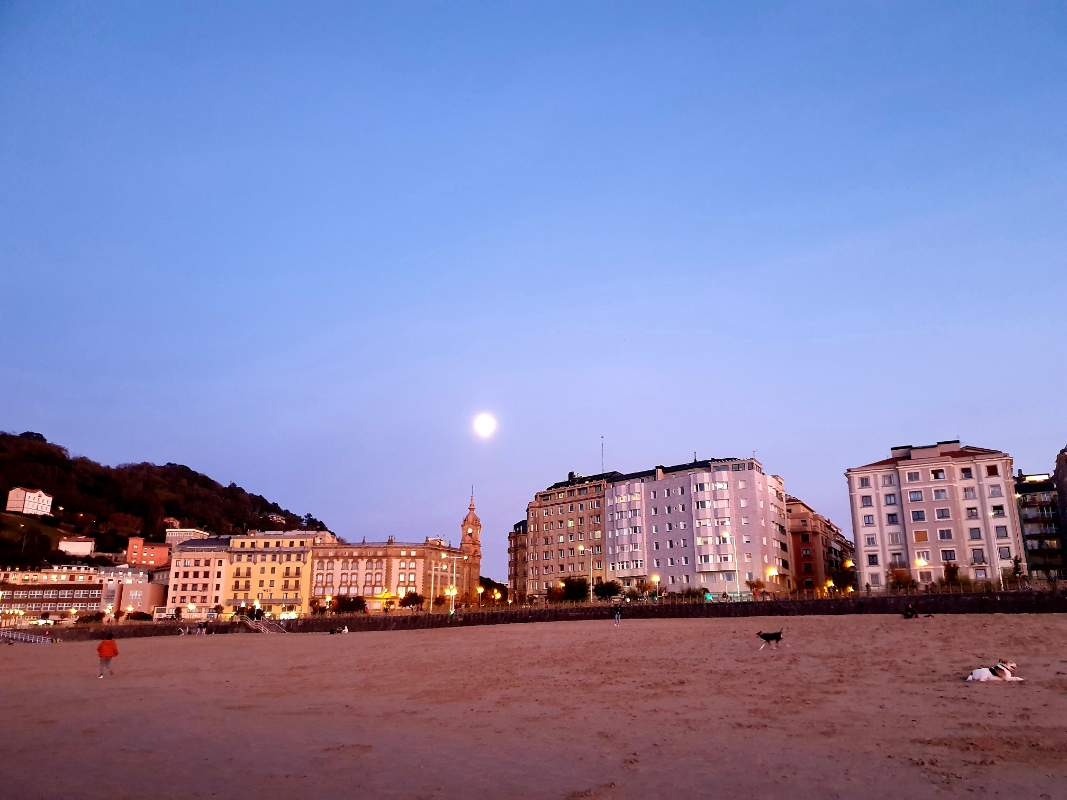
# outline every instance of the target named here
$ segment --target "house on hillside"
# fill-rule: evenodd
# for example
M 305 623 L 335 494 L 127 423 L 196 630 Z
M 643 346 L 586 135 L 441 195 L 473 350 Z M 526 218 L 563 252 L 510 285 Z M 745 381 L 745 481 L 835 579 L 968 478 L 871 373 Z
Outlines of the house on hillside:
M 6 511 L 32 515 L 50 515 L 53 497 L 40 490 L 31 490 L 21 487 L 15 487 L 9 491 L 6 507 Z

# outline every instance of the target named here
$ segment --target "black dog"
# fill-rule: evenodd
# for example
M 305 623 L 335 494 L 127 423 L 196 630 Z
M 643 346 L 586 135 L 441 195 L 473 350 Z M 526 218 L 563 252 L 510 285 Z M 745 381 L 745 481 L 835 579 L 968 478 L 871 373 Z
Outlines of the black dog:
M 757 632 L 758 637 L 764 640 L 764 642 L 759 649 L 761 650 L 770 643 L 773 649 L 778 649 L 778 646 L 782 639 L 782 631 L 781 631 L 771 633 Z

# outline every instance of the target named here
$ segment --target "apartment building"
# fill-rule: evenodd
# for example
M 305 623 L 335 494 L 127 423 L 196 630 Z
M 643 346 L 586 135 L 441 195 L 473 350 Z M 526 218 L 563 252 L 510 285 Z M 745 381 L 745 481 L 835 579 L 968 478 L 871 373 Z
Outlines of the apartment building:
M 609 472 L 586 477 L 570 471 L 567 480 L 555 483 L 537 494 L 528 505 L 525 529 L 515 526 L 509 537 L 509 562 L 515 566 L 513 571 L 509 565 L 509 589 L 520 602 L 543 600 L 549 588 L 568 577 L 584 578 L 594 584 L 603 582 L 607 577 L 604 530 L 605 493 L 612 480 L 623 477 L 619 472 Z
M 1051 474 L 1025 474 L 1020 470 L 1015 480 L 1015 497 L 1018 504 L 1026 561 L 1029 573 L 1032 578 L 1043 580 L 1067 579 L 1067 552 L 1065 538 L 1064 522 L 1061 516 L 1057 487 Z
M 520 602 L 526 602 L 526 582 L 528 578 L 528 534 L 529 526 L 528 521 L 524 518 L 513 525 L 512 529 L 508 535 L 508 585 L 509 597 Z
M 50 515 L 53 497 L 40 490 L 32 490 L 21 487 L 14 487 L 9 491 L 6 506 L 6 511 L 31 515 Z
M 1001 581 L 1001 570 L 1012 568 L 1012 558 L 1023 550 L 1017 505 L 1011 499 L 1012 457 L 1002 451 L 961 445 L 958 439 L 921 447 L 905 446 L 892 448 L 890 458 L 845 471 L 849 492 L 860 585 L 876 590 L 885 589 L 889 571 L 906 570 L 918 583 L 931 583 L 943 577 L 945 564 L 959 565 L 961 574 L 975 580 Z
M 717 595 L 739 596 L 745 589 L 745 581 L 762 580 L 769 590 L 791 590 L 794 584 L 791 566 L 784 483 L 780 476 L 765 474 L 761 463 L 754 459 L 723 458 L 702 460 L 622 475 L 613 480 L 606 493 L 605 506 L 607 579 L 620 581 L 625 588 L 648 582 L 659 586 L 659 593 L 677 593 L 694 587 Z
M 314 572 L 311 595 L 313 601 L 323 601 L 328 597 L 363 596 L 370 612 L 383 611 L 413 591 L 428 599 L 448 597 L 447 590 L 454 585 L 457 603 L 476 603 L 480 572 L 481 551 L 480 542 L 481 525 L 472 496 L 467 515 L 460 521 L 460 547 L 453 547 L 442 538 L 428 537 L 422 542 L 398 542 L 393 535 L 384 542 L 341 543 L 330 534 L 315 543 L 312 557 Z
M 150 572 L 146 569 L 124 565 L 122 566 L 101 568 L 99 572 L 102 586 L 102 594 L 99 608 L 114 616 L 134 612 L 152 614 L 156 608 L 165 605 L 166 586 L 152 582 Z
M 854 558 L 854 544 L 843 535 L 841 529 L 806 503 L 793 496 L 787 496 L 786 509 L 794 559 L 793 564 L 796 588 L 809 590 L 820 595 L 827 593 L 836 578 Z M 849 587 L 839 586 L 842 591 Z
M 192 539 L 205 539 L 212 535 L 208 532 L 200 529 L 167 528 L 165 535 L 165 541 L 172 549 L 177 545 L 185 541 Z
M 83 536 L 78 536 L 74 537 L 65 537 L 61 538 L 56 549 L 69 555 L 84 557 L 92 556 L 95 550 L 95 539 Z
M 94 567 L 71 565 L 62 565 L 38 570 L 0 569 L 0 613 L 9 617 L 21 611 L 23 620 L 36 619 L 46 616 L 52 619 L 72 617 L 94 612 L 101 607 L 102 585 L 99 571 Z
M 130 537 L 127 548 L 121 553 L 126 564 L 134 566 L 163 567 L 169 563 L 171 545 L 164 543 L 157 543 L 147 542 L 141 537 Z
M 240 612 L 242 608 L 258 607 L 268 616 L 307 614 L 310 610 L 309 600 L 311 580 L 310 561 L 313 547 L 316 542 L 332 542 L 337 540 L 331 533 L 301 530 L 254 532 L 230 537 L 224 579 L 225 594 L 221 603 L 229 612 Z M 184 543 L 196 547 L 198 541 Z

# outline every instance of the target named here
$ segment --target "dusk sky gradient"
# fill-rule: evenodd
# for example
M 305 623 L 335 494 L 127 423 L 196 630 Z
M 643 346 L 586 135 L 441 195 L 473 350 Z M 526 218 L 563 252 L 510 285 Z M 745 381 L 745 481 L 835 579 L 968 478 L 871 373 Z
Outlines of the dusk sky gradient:
M 888 457 L 890 446 L 948 439 L 1009 451 L 1024 471 L 1048 471 L 1067 438 L 1067 13 L 1064 3 L 205 3 L 0 2 L 0 274 L 7 294 L 0 334 L 0 430 L 33 431 L 103 463 L 177 462 L 319 518 L 348 540 L 457 538 L 472 483 L 483 526 L 483 574 L 506 581 L 506 536 L 536 492 L 569 472 L 598 473 L 603 434 L 607 469 L 631 471 L 707 457 L 756 456 L 796 494 L 851 532 L 844 469 Z M 485 410 L 500 421 L 492 439 L 475 437 L 471 420 Z

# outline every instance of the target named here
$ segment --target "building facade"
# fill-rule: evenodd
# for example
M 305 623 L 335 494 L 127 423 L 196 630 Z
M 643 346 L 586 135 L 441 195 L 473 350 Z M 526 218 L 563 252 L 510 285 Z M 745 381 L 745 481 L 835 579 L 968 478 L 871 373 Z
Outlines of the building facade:
M 525 603 L 527 598 L 528 560 L 528 519 L 523 519 L 514 524 L 508 535 L 508 597 L 521 603 Z
M 178 544 L 193 539 L 205 539 L 212 535 L 208 532 L 203 530 L 197 529 L 167 528 L 165 535 L 165 541 L 172 549 Z
M 1011 497 L 1012 459 L 1007 452 L 963 445 L 957 439 L 921 447 L 892 447 L 890 458 L 845 471 L 849 492 L 860 586 L 884 591 L 889 574 L 904 570 L 917 582 L 926 585 L 945 577 L 945 565 L 958 566 L 960 574 L 977 581 L 1001 581 L 1001 570 L 1013 568 L 1013 557 L 1022 553 L 1022 538 L 1017 506 Z
M 202 618 L 209 612 L 216 612 L 218 607 L 224 605 L 224 591 L 229 569 L 230 537 L 211 537 L 204 539 L 192 539 L 179 543 L 173 550 L 170 575 L 171 580 L 166 603 L 166 614 L 191 618 Z
M 24 620 L 47 618 L 53 619 L 78 617 L 83 614 L 96 612 L 100 608 L 102 593 L 102 585 L 99 571 L 94 567 L 71 565 L 63 565 L 35 570 L 16 570 L 0 569 L 0 612 L 7 620 L 18 614 Z
M 157 568 L 165 566 L 169 563 L 171 545 L 164 543 L 147 542 L 141 537 L 130 537 L 127 548 L 122 553 L 125 563 L 134 566 L 144 566 Z
M 67 554 L 76 556 L 85 557 L 91 556 L 94 552 L 96 543 L 94 538 L 89 537 L 79 536 L 77 537 L 65 537 L 60 540 L 58 544 L 58 550 Z
M 382 542 L 342 543 L 326 533 L 315 543 L 312 556 L 314 576 L 311 591 L 312 602 L 323 606 L 327 598 L 363 596 L 369 611 L 378 612 L 394 606 L 409 593 L 414 592 L 428 599 L 447 598 L 449 587 L 456 586 L 456 603 L 477 603 L 481 556 L 480 535 L 482 527 L 472 497 L 468 512 L 461 522 L 460 547 L 453 547 L 441 538 L 428 537 L 422 542 L 397 542 L 393 536 Z
M 787 496 L 786 508 L 792 547 L 795 588 L 802 590 L 808 590 L 818 595 L 828 594 L 833 585 L 835 575 L 840 575 L 849 562 L 854 562 L 854 544 L 844 536 L 841 530 L 827 518 L 796 497 Z M 843 591 L 848 587 L 839 586 Z
M 150 572 L 146 569 L 128 566 L 105 567 L 99 570 L 102 587 L 102 594 L 99 608 L 112 616 L 136 612 L 153 614 L 155 609 L 165 604 L 166 586 L 152 582 Z
M 753 459 L 726 458 L 703 460 L 623 475 L 612 482 L 606 497 L 606 541 L 607 577 L 627 587 L 652 583 L 660 593 L 679 593 L 689 588 L 736 597 L 746 590 L 745 581 L 762 581 L 769 591 L 793 589 L 784 482 L 779 476 L 765 474 L 760 462 Z
M 1015 495 L 1018 505 L 1027 567 L 1031 577 L 1040 580 L 1050 580 L 1067 579 L 1067 553 L 1064 527 L 1056 483 L 1051 474 L 1037 474 L 1025 475 L 1020 470 L 1015 480 Z
M 545 598 L 549 588 L 569 577 L 584 578 L 594 584 L 603 582 L 607 577 L 604 529 L 605 497 L 611 481 L 622 477 L 617 471 L 585 477 L 571 471 L 566 480 L 551 485 L 528 504 L 525 528 L 515 526 L 509 536 L 509 559 L 514 565 L 514 583 L 509 588 L 519 602 L 534 602 Z
M 259 607 L 266 615 L 275 617 L 306 614 L 310 612 L 311 554 L 316 541 L 337 541 L 331 533 L 301 530 L 255 532 L 230 537 L 224 581 L 226 589 L 223 604 L 228 612 L 238 612 L 251 607 Z
M 22 487 L 15 487 L 9 490 L 6 507 L 6 511 L 32 515 L 50 515 L 53 497 L 42 491 L 26 489 Z

